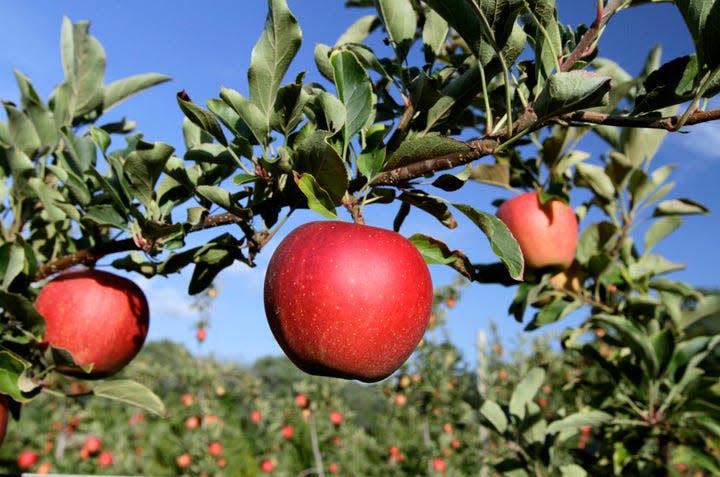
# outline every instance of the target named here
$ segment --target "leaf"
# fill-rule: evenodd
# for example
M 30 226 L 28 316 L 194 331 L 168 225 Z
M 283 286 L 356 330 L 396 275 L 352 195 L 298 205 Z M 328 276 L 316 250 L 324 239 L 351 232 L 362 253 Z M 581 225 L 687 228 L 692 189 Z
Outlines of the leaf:
M 333 50 L 330 46 L 321 43 L 317 43 L 314 49 L 313 56 L 316 67 L 322 76 L 331 81 L 333 81 L 333 70 L 329 60 L 329 57 Z
M 720 51 L 717 47 L 717 34 L 720 30 L 720 3 L 716 0 L 687 0 L 683 1 L 674 2 L 680 11 L 691 34 L 692 35 L 700 65 L 707 65 L 708 69 L 713 69 L 720 65 Z
M 25 251 L 24 247 L 15 243 L 9 243 L 9 252 L 6 263 L 2 264 L 2 268 L 4 268 L 4 275 L 2 281 L 2 289 L 7 290 L 17 276 L 21 274 L 25 267 Z
M 107 111 L 129 97 L 151 87 L 165 82 L 170 81 L 171 77 L 157 73 L 146 73 L 132 76 L 111 82 L 104 89 L 103 112 Z
M 69 19 L 65 16 L 61 29 L 61 44 L 63 64 L 66 76 L 65 80 L 70 89 L 70 95 L 68 99 L 68 112 L 71 118 L 81 117 L 101 107 L 104 99 L 104 79 L 106 64 L 106 59 L 104 49 L 96 39 L 89 34 L 90 23 L 86 21 L 71 24 Z
M 386 155 L 386 149 L 383 141 L 387 130 L 385 126 L 381 124 L 377 124 L 369 127 L 364 136 L 365 146 L 357 158 L 356 164 L 359 172 L 369 180 L 369 181 L 382 171 Z
M 245 98 L 235 90 L 228 88 L 221 88 L 220 94 L 220 98 L 232 108 L 237 113 L 253 135 L 257 144 L 267 145 L 269 140 L 269 120 L 264 115 L 257 105 Z
M 228 142 L 216 117 L 211 113 L 193 103 L 185 91 L 181 91 L 176 96 L 177 101 L 181 109 L 185 115 L 190 121 L 219 141 L 222 145 L 227 146 Z
M 8 119 L 8 127 L 11 144 L 29 156 L 34 156 L 36 151 L 41 148 L 43 144 L 33 123 L 29 117 L 23 112 L 15 107 L 12 103 L 4 101 L 3 103 Z
M 504 161 L 503 163 L 491 164 L 479 164 L 471 168 L 470 173 L 470 177 L 473 181 L 506 187 L 510 187 L 510 165 Z
M 375 15 L 366 15 L 357 19 L 336 41 L 335 46 L 338 47 L 348 43 L 362 43 L 369 34 L 377 28 L 380 24 L 379 18 Z
M 433 216 L 448 228 L 453 229 L 457 227 L 457 222 L 450 211 L 446 203 L 440 199 L 434 197 L 420 191 L 411 191 L 402 192 L 402 194 L 397 198 L 401 201 L 426 212 Z
M 330 59 L 333 70 L 333 77 L 338 93 L 338 97 L 345 107 L 346 119 L 343 128 L 343 135 L 345 146 L 349 144 L 352 138 L 367 126 L 373 115 L 373 99 L 372 84 L 366 72 L 353 53 L 343 50 L 332 52 Z
M 616 330 L 620 336 L 622 344 L 629 347 L 633 351 L 635 356 L 643 362 L 650 375 L 656 377 L 659 370 L 659 364 L 649 339 L 646 333 L 629 320 L 623 317 L 601 313 L 594 316 L 593 321 L 610 326 Z
M 580 177 L 589 188 L 601 197 L 611 202 L 615 194 L 615 188 L 610 178 L 602 167 L 592 164 L 580 163 L 576 165 L 577 171 Z
M 127 175 L 130 181 L 131 188 L 135 197 L 139 199 L 142 204 L 148 208 L 153 199 L 153 193 L 155 185 L 161 174 L 167 162 L 174 152 L 174 148 L 161 142 L 149 143 L 139 142 L 136 150 L 128 155 L 123 165 L 124 171 Z
M 270 124 L 271 128 L 281 132 L 287 136 L 297 127 L 304 117 L 304 108 L 310 96 L 303 90 L 302 79 L 298 77 L 299 81 L 279 89 L 273 109 Z
M 42 317 L 35 309 L 34 305 L 29 299 L 22 295 L 0 290 L 0 307 L 12 315 L 17 320 L 18 320 L 29 328 L 35 327 L 45 322 Z
M 30 397 L 27 391 L 31 390 L 39 389 L 38 387 L 27 382 L 25 374 L 31 367 L 31 364 L 11 351 L 2 349 L 0 352 L 0 391 L 18 402 L 28 402 Z
M 422 39 L 426 49 L 433 53 L 435 55 L 439 55 L 441 52 L 449 31 L 449 26 L 446 20 L 434 10 L 431 10 L 426 13 L 425 21 L 422 32 Z
M 547 434 L 552 435 L 560 432 L 564 432 L 564 436 L 568 437 L 579 432 L 583 426 L 590 426 L 596 429 L 606 423 L 611 422 L 613 416 L 605 412 L 591 409 L 584 409 L 563 418 L 550 423 L 547 429 Z M 565 431 L 573 431 L 571 434 Z
M 644 245 L 645 253 L 647 253 L 660 241 L 678 228 L 682 223 L 682 219 L 676 216 L 667 216 L 669 217 L 664 217 L 654 222 L 648 229 L 645 234 L 644 241 Z
M 465 143 L 436 133 L 424 134 L 426 135 L 409 136 L 386 160 L 384 171 L 395 169 L 430 159 L 440 158 L 445 155 L 471 153 L 472 149 Z
M 545 78 L 550 77 L 558 62 L 558 55 L 562 54 L 562 42 L 560 30 L 557 18 L 556 0 L 530 0 L 528 3 L 529 10 L 533 13 L 534 24 L 532 25 L 535 30 L 534 38 L 535 48 L 535 60 L 538 77 L 538 85 L 542 86 Z
M 250 212 L 238 205 L 237 202 L 229 191 L 221 187 L 205 185 L 199 185 L 195 188 L 197 193 L 211 202 L 238 216 L 245 216 Z
M 580 465 L 576 464 L 568 464 L 560 466 L 561 477 L 586 477 L 588 474 Z
M 466 204 L 451 204 L 459 210 L 482 230 L 490 242 L 493 253 L 504 263 L 511 277 L 518 281 L 522 280 L 524 272 L 524 261 L 521 250 L 517 242 L 505 224 L 495 216 L 484 212 L 479 211 L 468 205 Z
M 416 247 L 420 252 L 427 264 L 441 264 L 450 266 L 469 279 L 473 279 L 473 267 L 466 255 L 457 250 L 451 251 L 445 243 L 431 237 L 421 234 L 415 234 L 408 238 Z
M 298 186 L 307 199 L 308 208 L 330 219 L 338 219 L 335 209 L 335 204 L 329 194 L 325 190 L 320 187 L 314 177 L 308 173 L 295 176 L 295 181 Z
M 504 411 L 497 403 L 491 400 L 485 400 L 480 408 L 480 413 L 493 427 L 499 434 L 504 434 L 507 429 L 508 421 Z
M 668 200 L 659 203 L 653 213 L 653 216 L 663 216 L 684 215 L 705 214 L 709 213 L 709 209 L 699 203 L 687 198 L 682 198 L 678 199 Z
M 536 366 L 530 370 L 527 374 L 517 385 L 512 393 L 509 405 L 509 410 L 510 414 L 516 416 L 521 420 L 525 419 L 527 407 L 533 400 L 545 380 L 545 370 Z
M 93 222 L 98 225 L 103 226 L 110 226 L 118 228 L 122 230 L 128 230 L 126 217 L 120 214 L 113 205 L 107 204 L 99 204 L 88 207 L 83 214 L 82 219 Z
M 268 0 L 268 12 L 263 32 L 252 50 L 248 73 L 249 91 L 250 100 L 258 109 L 264 119 L 263 124 L 267 130 L 269 126 L 276 96 L 282 80 L 301 45 L 302 35 L 298 22 L 289 9 L 286 0 Z
M 165 407 L 161 399 L 148 388 L 137 382 L 126 379 L 120 379 L 116 380 L 107 380 L 96 384 L 93 389 L 93 394 L 97 396 L 114 400 L 140 407 L 159 416 L 164 416 L 166 413 Z
M 581 109 L 590 108 L 601 105 L 607 100 L 607 95 L 611 87 L 611 78 L 582 70 L 576 70 L 567 72 L 559 72 L 549 77 L 545 85 L 535 101 L 533 108 L 539 119 L 545 119 Z
M 294 164 L 293 169 L 299 173 L 309 173 L 315 180 L 320 188 L 326 191 L 331 198 L 334 204 L 339 204 L 348 188 L 349 181 L 347 169 L 342 159 L 337 152 L 327 141 L 328 133 L 324 131 L 315 131 L 301 143 L 295 151 Z
M 542 307 L 540 311 L 538 311 L 532 320 L 525 326 L 525 331 L 529 331 L 537 329 L 541 327 L 558 321 L 584 305 L 580 300 L 575 300 L 570 302 L 563 300 L 556 300 L 551 303 Z
M 417 15 L 410 0 L 375 0 L 374 3 L 394 48 L 395 49 L 398 60 L 403 61 L 407 55 L 414 39 L 417 21 Z

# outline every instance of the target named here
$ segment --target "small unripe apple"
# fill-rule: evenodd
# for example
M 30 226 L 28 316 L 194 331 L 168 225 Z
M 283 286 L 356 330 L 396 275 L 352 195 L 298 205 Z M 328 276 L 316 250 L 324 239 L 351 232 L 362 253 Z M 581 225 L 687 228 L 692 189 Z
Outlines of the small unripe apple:
M 264 303 L 269 325 L 281 348 L 299 368 L 311 374 L 374 382 L 385 378 L 399 368 L 420 342 L 428 323 L 432 308 L 432 282 L 427 266 L 417 248 L 399 233 L 375 227 L 337 221 L 309 222 L 292 231 L 279 245 L 268 265 L 264 288 Z
M 79 366 L 93 366 L 89 373 L 76 366 L 58 364 L 56 369 L 62 373 L 88 379 L 104 378 L 115 374 L 131 361 L 140 350 L 148 333 L 149 319 L 149 307 L 143 291 L 132 280 L 99 270 L 81 270 L 62 274 L 45 285 L 36 299 L 35 306 L 46 322 L 44 341 L 54 347 L 67 350 Z
M 516 196 L 502 203 L 497 212 L 497 217 L 505 223 L 517 241 L 522 251 L 526 265 L 533 268 L 555 267 L 566 268 L 572 263 L 577 245 L 578 229 L 577 217 L 572 209 L 561 201 L 555 198 L 541 205 L 538 193 L 534 191 Z

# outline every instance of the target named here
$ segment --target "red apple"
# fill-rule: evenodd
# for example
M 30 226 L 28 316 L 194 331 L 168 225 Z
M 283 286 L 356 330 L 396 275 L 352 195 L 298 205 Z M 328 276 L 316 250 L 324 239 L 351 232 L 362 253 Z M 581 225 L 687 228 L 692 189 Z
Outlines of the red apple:
M 65 273 L 52 280 L 42 288 L 35 302 L 36 309 L 44 317 L 46 324 L 44 340 L 54 347 L 67 350 L 79 366 L 93 366 L 89 374 L 75 366 L 59 364 L 57 370 L 62 373 L 89 379 L 103 378 L 115 374 L 131 361 L 140 350 L 147 335 L 149 323 L 149 309 L 147 301 L 141 289 L 129 279 L 99 270 L 82 270 Z
M 201 343 L 204 342 L 207 337 L 207 332 L 206 328 L 202 327 L 197 329 L 196 333 L 196 337 L 197 341 Z
M 523 254 L 526 265 L 533 268 L 554 267 L 568 268 L 574 259 L 578 235 L 578 223 L 574 211 L 560 200 L 554 199 L 541 205 L 537 192 L 533 191 L 519 195 L 506 201 L 498 208 L 497 217 L 505 223 L 518 242 Z
M 343 414 L 338 411 L 332 411 L 329 416 L 329 420 L 333 425 L 338 426 L 344 421 L 344 417 Z
M 272 333 L 288 357 L 301 369 L 311 374 L 375 382 L 392 374 L 411 354 L 422 338 L 431 314 L 433 288 L 428 268 L 416 247 L 400 234 L 376 227 L 335 221 L 305 223 L 293 231 L 281 242 L 270 260 L 265 278 L 264 295 L 265 310 Z
M 212 456 L 217 457 L 222 453 L 223 448 L 222 444 L 216 441 L 212 442 L 208 445 L 208 451 Z
M 101 439 L 95 436 L 90 436 L 84 442 L 83 446 L 88 452 L 91 455 L 97 454 L 101 450 L 102 443 Z
M 4 441 L 7 429 L 8 420 L 9 414 L 9 400 L 8 395 L 0 394 L 0 447 Z
M 103 451 L 98 457 L 98 465 L 103 468 L 110 467 L 113 463 L 113 455 L 112 453 L 108 451 Z
M 309 404 L 309 400 L 307 396 L 303 393 L 300 393 L 296 395 L 294 399 L 295 403 L 299 408 L 303 409 L 307 408 Z
M 17 460 L 18 467 L 22 470 L 26 470 L 30 468 L 35 465 L 39 458 L 38 454 L 33 451 L 29 450 L 24 450 L 19 453 Z
M 190 466 L 192 462 L 192 458 L 187 452 L 176 457 L 176 465 L 180 468 L 186 468 Z
M 276 465 L 274 461 L 269 459 L 265 459 L 261 461 L 260 466 L 262 472 L 267 473 L 271 473 L 275 470 Z
M 286 425 L 281 428 L 281 433 L 283 437 L 283 438 L 288 439 L 292 438 L 294 434 L 294 427 L 291 425 Z

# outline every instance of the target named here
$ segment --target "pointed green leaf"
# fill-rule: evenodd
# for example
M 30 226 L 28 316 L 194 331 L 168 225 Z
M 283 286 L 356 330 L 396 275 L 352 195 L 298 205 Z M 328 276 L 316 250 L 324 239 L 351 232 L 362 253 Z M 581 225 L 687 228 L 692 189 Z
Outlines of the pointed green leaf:
M 452 251 L 445 243 L 431 237 L 421 234 L 415 234 L 408 238 L 417 247 L 427 264 L 438 264 L 449 265 L 468 279 L 472 279 L 473 267 L 468 258 L 460 251 L 456 250 Z
M 710 70 L 720 65 L 720 51 L 717 47 L 717 33 L 720 32 L 720 1 L 714 0 L 685 0 L 675 2 L 682 15 L 689 30 L 693 38 L 700 65 L 706 65 Z
M 9 396 L 14 400 L 18 402 L 24 402 L 29 401 L 28 391 L 35 390 L 38 386 L 31 383 L 25 374 L 31 367 L 31 364 L 24 359 L 9 350 L 0 350 L 0 392 Z
M 176 96 L 177 101 L 181 109 L 187 118 L 204 131 L 210 134 L 222 144 L 226 147 L 228 144 L 227 140 L 218 121 L 214 115 L 208 111 L 200 107 L 193 103 L 184 91 L 180 91 Z
M 690 199 L 684 198 L 668 200 L 662 202 L 658 205 L 653 213 L 654 216 L 690 215 L 699 214 L 706 214 L 710 211 L 703 205 Z
M 549 77 L 545 85 L 535 101 L 534 109 L 539 119 L 543 119 L 578 110 L 598 106 L 604 103 L 611 86 L 611 78 L 582 70 L 576 70 L 567 72 L 559 72 Z
M 101 107 L 104 97 L 104 79 L 106 64 L 106 59 L 104 50 L 100 43 L 89 32 L 90 22 L 82 21 L 72 25 L 71 41 L 72 45 L 71 50 L 62 52 L 66 74 L 66 81 L 70 86 L 72 91 L 69 102 L 69 113 L 72 119 L 83 116 Z M 65 58 L 65 54 L 71 52 L 72 58 Z
M 42 143 L 33 123 L 29 117 L 25 113 L 18 109 L 11 102 L 2 102 L 8 118 L 8 128 L 12 145 L 23 151 L 26 155 L 33 156 L 37 150 L 42 147 Z
M 374 0 L 375 5 L 398 57 L 399 60 L 404 60 L 407 55 L 415 35 L 417 20 L 417 15 L 410 0 Z
M 495 430 L 500 434 L 504 434 L 508 426 L 508 419 L 503 410 L 496 402 L 489 400 L 485 400 L 480 408 L 480 412 L 483 417 L 488 420 Z
M 93 394 L 97 396 L 114 400 L 139 407 L 160 416 L 164 416 L 166 412 L 165 407 L 161 399 L 148 388 L 137 382 L 126 379 L 99 381 L 93 388 Z
M 310 209 L 330 219 L 338 219 L 335 210 L 335 204 L 329 194 L 320 186 L 312 175 L 307 172 L 295 177 L 295 181 L 301 191 L 305 196 L 307 200 L 307 204 Z
M 107 111 L 129 97 L 153 86 L 169 81 L 171 77 L 157 73 L 146 73 L 132 76 L 111 82 L 104 89 L 103 111 Z
M 142 142 L 138 144 L 138 148 L 127 156 L 123 166 L 124 170 L 130 182 L 130 186 L 136 198 L 140 200 L 142 204 L 148 207 L 153 200 L 153 193 L 155 185 L 163 170 L 166 163 L 174 151 L 173 147 L 160 142 L 156 142 L 152 144 Z
M 526 417 L 526 411 L 528 406 L 533 400 L 535 396 L 540 389 L 545 379 L 545 370 L 539 367 L 535 367 L 529 371 L 527 375 L 518 383 L 511 396 L 509 407 L 509 413 L 515 416 L 522 420 Z
M 2 289 L 7 290 L 17 276 L 21 274 L 25 267 L 25 251 L 24 247 L 14 243 L 9 244 L 9 253 L 7 257 L 7 263 L 2 264 L 5 272 L 2 281 Z
M 441 52 L 449 31 L 449 26 L 446 20 L 434 10 L 430 10 L 426 15 L 425 22 L 423 26 L 422 35 L 423 42 L 426 48 L 434 54 L 438 56 Z
M 379 26 L 380 22 L 376 15 L 366 15 L 357 19 L 337 40 L 335 44 L 336 47 L 344 45 L 348 43 L 362 43 L 369 34 Z
M 444 201 L 420 191 L 411 190 L 402 193 L 398 198 L 401 201 L 426 212 L 434 217 L 448 228 L 453 229 L 457 227 L 457 222 Z
M 257 144 L 267 145 L 269 140 L 269 120 L 259 108 L 256 104 L 245 98 L 241 94 L 234 90 L 229 88 L 221 88 L 220 98 L 237 112 L 241 119 L 252 133 Z
M 373 116 L 373 101 L 372 84 L 365 70 L 353 53 L 345 50 L 332 52 L 330 59 L 333 70 L 333 75 L 339 98 L 343 104 L 347 113 L 346 119 L 343 130 L 343 137 L 346 146 L 350 143 L 351 139 L 365 128 Z
M 596 429 L 612 420 L 613 416 L 605 412 L 597 410 L 590 410 L 584 409 L 553 422 L 547 427 L 547 434 L 554 434 L 562 432 L 566 438 L 578 433 L 583 426 L 590 426 Z M 569 433 L 566 431 L 573 431 Z
M 490 242 L 493 253 L 504 263 L 507 268 L 509 275 L 514 279 L 519 281 L 522 280 L 524 272 L 524 261 L 521 250 L 517 242 L 505 224 L 494 215 L 479 211 L 468 205 L 462 204 L 452 204 L 481 229 Z
M 667 217 L 664 217 L 654 222 L 645 233 L 644 242 L 645 253 L 647 253 L 661 240 L 677 229 L 682 223 L 682 218 L 675 216 L 671 216 Z
M 590 189 L 603 198 L 609 200 L 613 199 L 615 192 L 615 187 L 603 167 L 592 164 L 584 163 L 580 163 L 576 165 L 578 174 L 582 180 Z
M 593 320 L 599 323 L 610 326 L 616 330 L 620 336 L 624 345 L 628 346 L 634 353 L 634 355 L 644 363 L 650 375 L 656 376 L 659 369 L 659 364 L 649 339 L 646 333 L 629 320 L 623 317 L 606 314 L 598 314 L 594 316 Z
M 387 158 L 384 170 L 390 170 L 395 169 L 430 159 L 436 159 L 446 155 L 464 154 L 469 153 L 473 150 L 466 143 L 444 136 L 434 133 L 424 135 L 410 136 Z
M 347 169 L 342 159 L 337 152 L 327 141 L 328 133 L 324 131 L 315 131 L 300 144 L 295 152 L 294 163 L 294 170 L 300 173 L 309 173 L 321 188 L 327 192 L 334 204 L 339 204 L 348 188 L 349 181 Z
M 268 12 L 264 29 L 258 41 L 252 51 L 248 75 L 250 99 L 263 115 L 265 128 L 269 127 L 270 120 L 277 92 L 292 60 L 301 46 L 302 34 L 297 21 L 289 9 L 286 0 L 268 0 Z
M 129 230 L 127 224 L 127 219 L 116 211 L 115 207 L 109 204 L 99 204 L 88 207 L 83 213 L 82 220 L 87 220 L 101 226 L 110 226 L 118 228 L 122 230 Z

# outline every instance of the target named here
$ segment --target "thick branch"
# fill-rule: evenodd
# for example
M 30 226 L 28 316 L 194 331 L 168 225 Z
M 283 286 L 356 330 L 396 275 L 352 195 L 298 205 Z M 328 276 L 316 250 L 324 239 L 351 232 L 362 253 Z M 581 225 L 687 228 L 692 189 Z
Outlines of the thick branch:
M 615 116 L 608 114 L 586 111 L 579 111 L 567 114 L 558 117 L 554 121 L 569 123 L 576 123 L 606 125 L 614 126 L 638 128 L 663 129 L 670 131 L 676 131 L 682 116 L 652 117 L 647 116 L 641 117 Z M 698 111 L 689 115 L 683 125 L 691 125 L 720 119 L 720 108 L 708 111 Z

